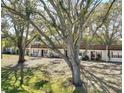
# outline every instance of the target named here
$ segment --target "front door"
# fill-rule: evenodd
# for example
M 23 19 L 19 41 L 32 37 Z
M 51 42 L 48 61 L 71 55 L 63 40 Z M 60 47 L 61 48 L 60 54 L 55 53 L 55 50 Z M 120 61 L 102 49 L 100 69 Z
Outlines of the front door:
M 91 60 L 95 60 L 95 51 L 91 51 Z

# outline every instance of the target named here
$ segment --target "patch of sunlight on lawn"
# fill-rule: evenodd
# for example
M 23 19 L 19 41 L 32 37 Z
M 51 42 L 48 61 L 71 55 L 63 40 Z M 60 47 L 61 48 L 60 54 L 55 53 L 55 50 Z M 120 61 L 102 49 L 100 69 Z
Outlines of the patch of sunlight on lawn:
M 15 55 L 6 54 L 2 54 L 3 58 L 9 58 Z
M 73 89 L 70 87 L 69 86 L 67 87 L 62 86 L 62 82 L 54 82 L 51 86 L 52 92 L 55 93 L 73 93 Z

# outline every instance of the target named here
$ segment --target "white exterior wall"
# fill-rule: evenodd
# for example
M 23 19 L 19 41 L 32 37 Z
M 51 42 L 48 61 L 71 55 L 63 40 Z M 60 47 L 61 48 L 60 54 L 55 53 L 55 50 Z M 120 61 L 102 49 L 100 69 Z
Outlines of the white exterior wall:
M 38 55 L 40 58 L 41 54 L 41 49 L 38 49 L 39 53 L 38 51 L 37 57 Z
M 54 56 L 59 56 L 57 53 L 51 50 L 48 50 L 48 55 L 49 57 L 51 52 Z M 63 54 L 64 54 L 64 50 L 63 49 L 59 49 L 59 51 Z
M 87 55 L 89 56 L 89 60 L 91 60 L 91 51 L 95 51 L 95 55 L 96 57 L 96 53 L 100 53 L 101 55 L 101 60 L 104 61 L 109 61 L 109 59 L 107 55 L 108 51 L 104 50 L 87 50 Z M 33 54 L 33 56 L 41 56 L 41 50 L 48 50 L 47 54 L 48 56 L 50 51 L 51 52 L 56 55 L 57 55 L 55 52 L 48 49 L 38 48 L 32 48 L 30 49 L 29 50 L 29 55 Z M 115 62 L 122 62 L 122 58 L 112 58 L 111 52 L 113 52 L 114 55 L 118 55 L 119 52 L 119 55 L 122 55 L 122 51 L 120 50 L 110 50 L 110 61 Z M 63 53 L 64 55 L 64 50 L 63 49 L 58 49 Z M 84 52 L 86 51 L 81 49 L 80 51 L 83 55 L 83 51 Z M 36 53 L 33 52 L 34 50 L 35 52 Z M 38 51 L 39 49 L 39 53 Z
M 96 58 L 96 53 L 98 53 L 102 54 L 102 50 L 87 50 L 87 53 L 86 53 L 88 56 L 90 61 L 91 59 L 91 51 L 95 51 L 95 56 Z M 82 53 L 86 51 L 81 49 L 80 52 L 82 52 Z M 101 58 L 104 59 L 106 58 Z M 101 57 L 102 57 L 102 56 L 101 55 Z
M 90 61 L 91 59 L 91 51 L 95 51 L 97 53 L 101 53 L 102 57 L 101 55 L 101 60 L 104 61 L 109 61 L 108 55 L 108 51 L 104 50 L 87 50 L 87 56 L 88 54 Z M 110 50 L 110 61 L 113 62 L 122 62 L 122 58 L 112 58 L 111 56 L 111 52 L 113 52 L 113 54 L 118 55 L 119 52 L 119 55 L 122 55 L 122 51 L 120 50 Z M 86 51 L 81 49 L 80 52 L 82 52 L 82 53 Z
M 115 62 L 122 62 L 122 58 L 111 58 L 110 61 Z
M 5 48 L 7 49 L 4 51 L 9 52 L 12 54 L 14 51 L 13 47 L 9 47 L 11 48 Z
M 29 53 L 30 57 L 31 55 L 36 56 L 41 56 L 41 49 L 37 48 L 32 48 L 30 50 L 29 48 Z
M 38 49 L 34 49 L 34 54 L 33 52 L 34 55 L 32 56 L 38 56 Z
M 102 56 L 101 60 L 104 61 L 108 61 L 107 51 L 106 50 L 102 50 Z
M 118 55 L 118 52 L 121 56 L 122 55 L 122 51 L 120 50 L 110 50 L 110 61 L 113 62 L 122 62 L 122 58 L 112 58 L 111 52 L 113 52 L 113 54 Z M 108 54 L 107 56 L 108 52 L 109 51 L 103 50 L 102 51 L 102 60 L 105 61 L 109 61 Z
M 118 55 L 118 54 L 122 56 L 122 52 L 123 51 L 119 50 L 114 51 L 116 50 L 111 50 L 110 53 L 110 57 L 111 55 L 112 57 L 111 53 L 112 51 L 114 55 Z M 122 57 L 120 58 L 113 58 L 111 57 L 110 60 L 110 61 L 115 62 L 122 62 Z

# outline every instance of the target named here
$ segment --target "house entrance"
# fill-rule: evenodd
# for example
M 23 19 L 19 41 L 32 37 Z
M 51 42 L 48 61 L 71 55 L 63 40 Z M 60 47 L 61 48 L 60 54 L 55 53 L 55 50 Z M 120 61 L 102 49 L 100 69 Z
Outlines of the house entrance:
M 101 60 L 102 54 L 102 52 L 92 51 L 91 52 L 91 60 Z
M 95 51 L 91 51 L 91 60 L 95 60 L 96 59 L 95 54 L 96 54 Z

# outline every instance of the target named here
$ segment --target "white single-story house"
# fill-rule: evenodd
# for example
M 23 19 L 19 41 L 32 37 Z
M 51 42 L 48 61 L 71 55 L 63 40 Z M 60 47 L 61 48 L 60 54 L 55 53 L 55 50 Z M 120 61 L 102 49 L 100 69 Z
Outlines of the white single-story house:
M 14 54 L 15 53 L 14 48 L 15 47 L 11 47 L 7 48 L 6 47 L 3 51 L 2 49 L 2 53 L 9 54 Z
M 79 55 L 84 57 L 84 60 L 98 60 L 105 61 L 118 62 L 122 62 L 122 46 L 120 45 L 113 45 L 109 46 L 101 45 L 92 45 L 88 48 L 86 50 L 86 46 L 82 45 L 80 48 L 80 53 Z M 45 57 L 60 57 L 59 55 L 49 49 L 45 46 L 43 46 L 39 44 L 34 44 L 36 45 L 31 45 L 28 49 L 27 47 L 28 55 L 30 56 Z M 67 56 L 67 49 L 65 52 L 62 47 L 58 47 L 58 48 L 61 52 Z M 109 56 L 108 58 L 108 54 L 109 52 Z
M 87 54 L 89 58 L 89 60 L 96 60 L 99 56 L 100 59 L 99 60 L 105 61 L 118 62 L 122 62 L 122 46 L 120 45 L 113 45 L 109 46 L 101 45 L 91 45 L 87 50 Z M 86 47 L 81 47 L 81 50 L 80 50 L 82 53 L 86 51 L 85 48 Z M 109 56 L 108 58 L 108 54 L 109 52 Z

